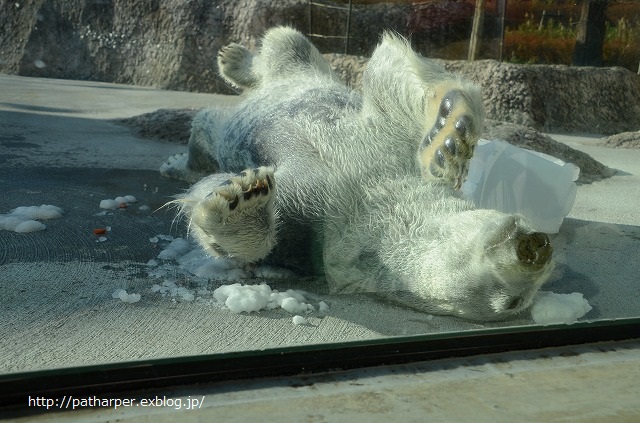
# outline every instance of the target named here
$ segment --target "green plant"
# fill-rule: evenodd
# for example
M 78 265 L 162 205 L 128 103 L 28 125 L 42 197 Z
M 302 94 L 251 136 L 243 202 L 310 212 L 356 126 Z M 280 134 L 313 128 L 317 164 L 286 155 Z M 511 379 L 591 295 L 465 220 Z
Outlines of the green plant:
M 510 62 L 517 63 L 540 64 L 570 64 L 575 45 L 576 33 L 576 27 L 570 18 L 568 25 L 552 20 L 546 21 L 542 26 L 534 19 L 534 15 L 527 12 L 524 16 L 525 20 L 514 29 L 507 29 L 505 33 L 504 55 Z M 603 50 L 604 65 L 609 66 L 623 66 L 633 71 L 637 71 L 640 58 L 640 21 L 632 20 L 623 16 L 614 23 L 607 22 Z

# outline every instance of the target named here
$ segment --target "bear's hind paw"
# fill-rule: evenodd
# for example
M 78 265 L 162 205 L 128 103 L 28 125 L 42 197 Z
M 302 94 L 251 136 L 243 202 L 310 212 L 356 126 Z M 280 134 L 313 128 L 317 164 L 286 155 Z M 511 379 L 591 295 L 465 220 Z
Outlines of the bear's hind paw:
M 472 157 L 474 148 L 477 143 L 479 130 L 477 122 L 473 115 L 462 91 L 458 89 L 453 89 L 445 93 L 439 104 L 436 121 L 431 129 L 422 140 L 419 150 L 423 176 L 427 179 L 436 178 L 453 180 L 454 188 L 459 189 L 466 176 L 468 168 L 468 162 Z

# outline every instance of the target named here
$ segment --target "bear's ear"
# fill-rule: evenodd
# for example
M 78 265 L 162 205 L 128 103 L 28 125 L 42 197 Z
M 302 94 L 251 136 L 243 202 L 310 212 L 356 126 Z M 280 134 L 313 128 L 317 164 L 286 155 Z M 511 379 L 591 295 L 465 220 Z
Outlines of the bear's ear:
M 408 41 L 392 32 L 385 32 L 380 43 L 375 50 L 363 75 L 363 108 L 365 113 L 382 114 L 387 118 L 396 118 L 400 117 L 424 120 L 424 96 L 430 85 L 451 76 L 438 63 L 424 58 L 412 50 Z

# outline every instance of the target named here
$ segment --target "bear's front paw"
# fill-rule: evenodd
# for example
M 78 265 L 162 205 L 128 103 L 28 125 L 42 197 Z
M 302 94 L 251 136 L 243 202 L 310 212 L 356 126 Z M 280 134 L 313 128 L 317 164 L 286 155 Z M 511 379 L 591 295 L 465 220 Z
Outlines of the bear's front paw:
M 462 90 L 454 89 L 447 92 L 441 99 L 435 123 L 431 129 L 425 136 L 420 146 L 420 156 L 423 176 L 428 179 L 433 178 L 442 178 L 451 180 L 454 184 L 454 188 L 459 189 L 466 176 L 468 168 L 468 162 L 472 157 L 474 148 L 477 143 L 480 128 L 478 121 L 473 114 Z
M 210 193 L 206 197 L 203 202 L 206 203 L 211 212 L 213 208 L 223 221 L 233 214 L 243 213 L 241 212 L 260 208 L 267 204 L 273 197 L 275 190 L 275 181 L 273 168 L 267 167 L 260 167 L 253 169 L 247 169 L 243 171 L 223 182 Z

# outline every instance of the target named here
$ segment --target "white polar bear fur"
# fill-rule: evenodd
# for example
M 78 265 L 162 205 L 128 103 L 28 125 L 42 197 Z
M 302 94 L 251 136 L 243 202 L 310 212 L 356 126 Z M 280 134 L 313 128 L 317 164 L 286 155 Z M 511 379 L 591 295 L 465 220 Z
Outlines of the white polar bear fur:
M 268 31 L 256 56 L 235 43 L 220 51 L 218 61 L 223 78 L 246 92 L 243 100 L 235 109 L 205 109 L 194 119 L 188 161 L 174 161 L 164 167 L 164 174 L 193 180 L 211 171 L 176 201 L 189 222 L 190 233 L 212 254 L 234 257 L 241 262 L 267 260 L 324 275 L 335 293 L 370 292 L 430 313 L 455 315 L 474 320 L 499 320 L 528 308 L 539 286 L 549 278 L 551 248 L 540 234 L 535 235 L 524 218 L 489 210 L 475 210 L 472 204 L 459 198 L 457 190 L 482 127 L 482 101 L 477 87 L 446 72 L 441 66 L 413 52 L 406 41 L 386 33 L 372 57 L 363 76 L 362 95 L 341 84 L 317 50 L 297 30 L 281 27 Z M 439 154 L 441 166 L 433 166 Z

